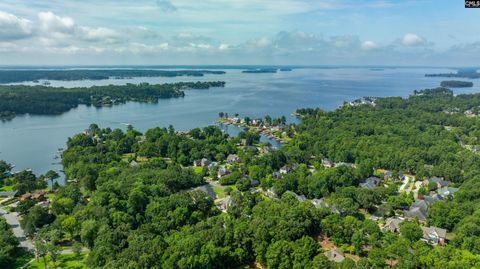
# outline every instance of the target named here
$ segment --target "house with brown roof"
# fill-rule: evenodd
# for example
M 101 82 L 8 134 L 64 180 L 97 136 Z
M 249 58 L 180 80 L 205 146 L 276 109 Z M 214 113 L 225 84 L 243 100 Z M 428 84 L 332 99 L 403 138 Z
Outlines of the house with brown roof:
M 238 155 L 234 154 L 230 154 L 228 155 L 226 160 L 228 164 L 236 163 L 240 163 L 240 157 L 239 159 Z
M 434 227 L 422 227 L 423 235 L 421 240 L 422 240 L 432 245 L 445 245 L 446 241 L 446 236 L 447 232 L 445 229 Z

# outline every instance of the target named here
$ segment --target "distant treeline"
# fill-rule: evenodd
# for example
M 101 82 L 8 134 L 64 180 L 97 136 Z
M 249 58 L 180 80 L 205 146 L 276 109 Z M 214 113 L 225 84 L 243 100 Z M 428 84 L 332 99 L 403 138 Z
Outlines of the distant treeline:
M 8 86 L 0 86 L 0 118 L 4 119 L 10 119 L 16 114 L 59 114 L 67 111 L 81 104 L 99 106 L 108 106 L 116 104 L 124 103 L 128 101 L 145 102 L 156 102 L 161 99 L 184 97 L 184 90 L 193 89 L 208 89 L 211 87 L 223 87 L 226 82 L 218 81 L 214 82 L 182 82 L 171 84 L 159 84 L 153 85 L 146 83 L 138 84 L 114 85 L 72 88 L 37 86 L 14 85 Z
M 447 73 L 431 74 L 427 74 L 424 76 L 429 77 L 447 77 L 462 78 L 466 78 L 475 79 L 480 78 L 480 73 L 478 73 L 476 69 L 460 69 L 456 72 L 458 73 Z
M 442 81 L 441 83 L 441 87 L 449 87 L 456 88 L 469 87 L 473 87 L 473 82 L 461 81 L 452 80 L 450 81 Z
M 64 81 L 81 80 L 102 80 L 112 78 L 149 77 L 165 77 L 188 76 L 203 76 L 206 74 L 225 74 L 225 71 L 195 70 L 171 70 L 167 71 L 163 70 L 145 70 L 123 69 L 114 69 L 110 70 L 0 70 L 0 83 L 10 83 L 41 80 L 60 80 Z

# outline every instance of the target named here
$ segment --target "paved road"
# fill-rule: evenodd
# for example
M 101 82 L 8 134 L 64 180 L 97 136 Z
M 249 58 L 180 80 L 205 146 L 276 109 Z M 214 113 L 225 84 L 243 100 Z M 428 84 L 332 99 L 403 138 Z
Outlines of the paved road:
M 23 230 L 20 225 L 19 220 L 17 213 L 7 213 L 5 209 L 2 207 L 0 207 L 0 216 L 4 217 L 9 225 L 10 225 L 16 238 L 19 240 L 21 246 L 26 248 L 33 251 L 34 247 L 32 241 L 26 237 Z

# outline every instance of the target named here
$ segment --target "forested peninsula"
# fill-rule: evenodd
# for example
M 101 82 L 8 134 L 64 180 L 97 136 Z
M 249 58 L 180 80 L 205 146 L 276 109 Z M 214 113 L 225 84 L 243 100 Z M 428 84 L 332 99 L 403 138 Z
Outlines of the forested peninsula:
M 91 268 L 245 268 L 251 266 L 277 268 L 480 268 L 480 169 L 479 142 L 480 124 L 477 115 L 471 108 L 480 106 L 480 94 L 455 95 L 448 88 L 418 90 L 407 99 L 399 97 L 377 98 L 369 103 L 346 103 L 339 109 L 329 112 L 318 109 L 300 109 L 295 113 L 302 119 L 299 124 L 291 126 L 291 140 L 279 150 L 260 142 L 257 133 L 242 132 L 236 137 L 229 136 L 216 127 L 197 128 L 187 132 L 176 132 L 174 128 L 154 128 L 142 133 L 130 126 L 127 130 L 103 128 L 93 124 L 84 132 L 70 138 L 62 155 L 62 161 L 69 184 L 52 190 L 47 204 L 33 200 L 21 201 L 16 209 L 24 214 L 22 226 L 29 237 L 35 238 L 35 247 L 82 244 L 88 257 L 84 262 Z M 22 197 L 44 185 L 47 175 L 36 178 L 29 172 L 15 174 L 7 180 Z M 270 122 L 259 119 L 259 124 L 268 127 Z M 54 255 L 46 252 L 39 254 L 48 257 Z
M 225 72 L 217 70 L 213 71 L 209 70 L 159 70 L 123 69 L 86 69 L 84 70 L 0 70 L 0 83 L 13 83 L 29 81 L 48 80 L 59 80 L 63 81 L 82 80 L 103 80 L 111 78 L 124 79 L 134 77 L 166 77 L 189 76 L 194 76 L 198 77 L 207 74 L 225 74 Z
M 185 90 L 194 89 L 208 89 L 212 87 L 224 87 L 225 82 L 219 81 L 212 82 L 182 82 L 170 84 L 151 84 L 145 83 L 137 84 L 115 85 L 70 88 L 58 87 L 14 85 L 0 85 L 0 118 L 4 120 L 13 118 L 16 115 L 29 113 L 30 114 L 42 114 L 47 115 L 63 113 L 81 104 L 97 106 L 97 107 L 114 105 L 124 103 L 128 101 L 143 102 L 158 102 L 158 99 L 177 98 L 185 96 Z

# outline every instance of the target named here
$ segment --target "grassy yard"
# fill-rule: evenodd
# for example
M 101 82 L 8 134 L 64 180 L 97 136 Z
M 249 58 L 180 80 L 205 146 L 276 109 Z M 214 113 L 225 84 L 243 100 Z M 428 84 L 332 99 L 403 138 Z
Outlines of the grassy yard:
M 0 188 L 0 191 L 6 192 L 10 192 L 13 191 L 13 185 L 9 186 L 4 186 Z
M 215 193 L 216 193 L 218 198 L 224 198 L 225 196 L 224 188 L 223 190 L 222 188 L 212 185 L 212 188 Z
M 75 256 L 75 254 L 66 254 L 60 255 L 60 256 L 57 262 L 57 268 L 81 269 L 88 268 L 86 264 L 87 254 L 87 252 L 82 252 L 82 254 L 78 257 Z M 34 261 L 25 268 L 29 269 L 42 269 L 44 268 L 43 259 L 39 259 L 39 261 Z M 53 264 L 51 263 L 50 258 L 51 257 L 47 256 L 47 264 L 48 268 L 53 268 Z
M 202 167 L 192 167 L 194 172 L 197 174 L 201 174 L 201 173 L 203 169 Z

